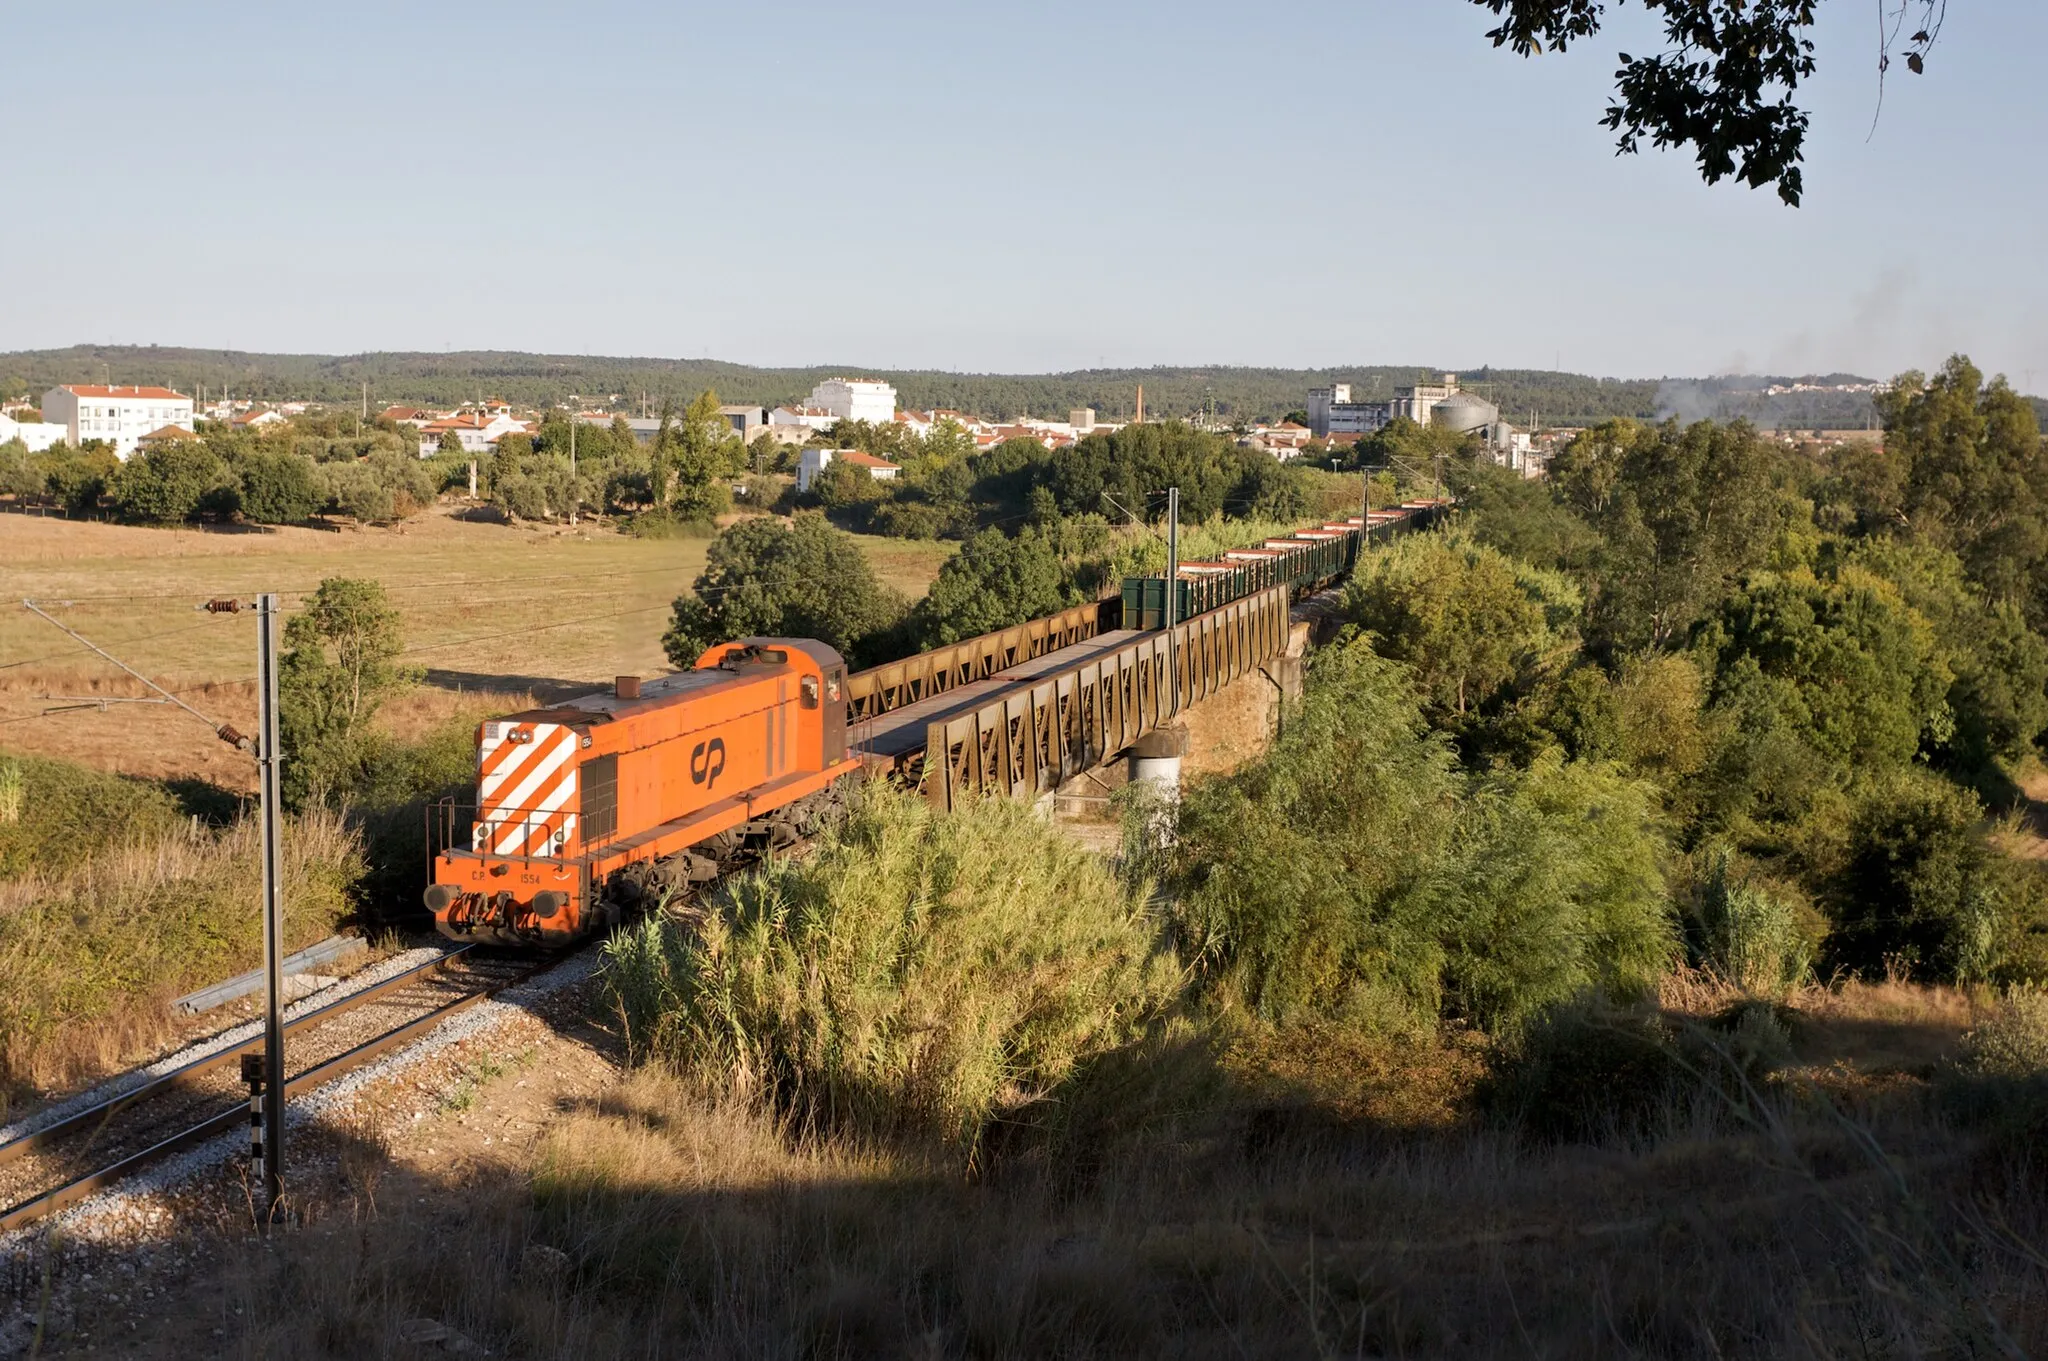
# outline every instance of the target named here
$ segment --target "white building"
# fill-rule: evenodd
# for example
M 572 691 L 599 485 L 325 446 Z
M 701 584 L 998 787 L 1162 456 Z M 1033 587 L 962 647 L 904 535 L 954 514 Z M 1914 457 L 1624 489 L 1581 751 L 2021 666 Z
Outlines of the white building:
M 827 408 L 807 404 L 799 406 L 779 406 L 768 414 L 769 427 L 786 427 L 827 432 L 840 418 Z
M 834 450 L 820 449 L 806 449 L 800 454 L 797 476 L 797 489 L 800 494 L 807 492 L 826 467 L 836 460 L 854 466 L 866 468 L 874 480 L 887 481 L 896 478 L 901 471 L 900 466 L 861 451 L 849 449 Z
M 876 380 L 831 378 L 817 384 L 805 403 L 807 407 L 825 410 L 838 419 L 860 420 L 878 424 L 892 422 L 896 408 L 896 391 L 890 384 Z
M 1458 375 L 1444 372 L 1439 382 L 1397 386 L 1392 400 L 1381 402 L 1353 401 L 1349 384 L 1337 384 L 1324 388 L 1312 388 L 1308 395 L 1309 428 L 1316 438 L 1326 438 L 1335 435 L 1363 435 L 1378 431 L 1396 419 L 1405 418 L 1419 425 L 1430 425 L 1437 405 L 1460 394 Z
M 1335 384 L 1326 388 L 1312 388 L 1309 393 L 1309 429 L 1316 438 L 1326 438 L 1336 434 L 1363 435 L 1382 429 L 1391 419 L 1389 402 L 1354 402 L 1349 384 Z
M 420 427 L 422 457 L 429 457 L 438 449 L 443 435 L 453 433 L 463 453 L 474 455 L 487 454 L 500 438 L 511 433 L 532 433 L 531 426 L 512 417 L 506 410 L 485 411 L 465 410 L 443 419 L 428 422 Z
M 1439 383 L 1396 386 L 1394 399 L 1389 405 L 1389 419 L 1404 418 L 1421 425 L 1431 424 L 1436 405 L 1460 393 L 1458 374 L 1444 372 Z
M 52 422 L 40 421 L 23 421 L 4 413 L 0 413 L 0 445 L 19 439 L 31 453 L 44 451 L 66 440 L 67 432 L 65 427 Z
M 121 460 L 130 457 L 141 438 L 166 426 L 195 427 L 193 399 L 160 387 L 84 385 L 63 385 L 50 389 L 40 401 L 44 420 L 65 427 L 65 441 L 75 445 L 94 439 L 107 441 Z

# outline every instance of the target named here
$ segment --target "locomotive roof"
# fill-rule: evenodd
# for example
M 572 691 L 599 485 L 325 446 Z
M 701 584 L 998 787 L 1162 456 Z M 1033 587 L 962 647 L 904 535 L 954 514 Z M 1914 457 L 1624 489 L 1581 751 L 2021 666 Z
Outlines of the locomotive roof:
M 611 690 L 599 690 L 549 706 L 506 716 L 500 721 L 574 723 L 607 722 L 619 714 L 689 692 L 709 689 L 733 681 L 758 665 L 782 666 L 787 664 L 786 652 L 805 653 L 822 672 L 844 666 L 839 653 L 828 645 L 814 640 L 776 637 L 758 637 L 738 640 L 751 657 L 735 670 L 730 657 L 727 665 L 678 671 L 641 682 L 639 697 L 625 700 Z
M 621 713 L 652 702 L 665 700 L 686 692 L 711 688 L 735 678 L 733 672 L 711 669 L 681 671 L 643 681 L 639 699 L 622 699 L 609 689 L 567 699 L 555 704 L 506 716 L 505 721 L 571 723 L 607 722 Z

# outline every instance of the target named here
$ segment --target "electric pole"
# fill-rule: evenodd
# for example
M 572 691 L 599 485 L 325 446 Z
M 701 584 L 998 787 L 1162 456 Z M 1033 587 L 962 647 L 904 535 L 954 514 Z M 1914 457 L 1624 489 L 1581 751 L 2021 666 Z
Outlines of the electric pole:
M 258 596 L 260 738 L 257 751 L 261 796 L 266 1011 L 263 1122 L 264 1225 L 277 1220 L 282 1209 L 285 1075 L 282 1011 L 283 935 L 281 840 L 280 744 L 278 710 L 278 639 L 279 597 L 272 592 Z
M 261 863 L 266 1009 L 263 1055 L 245 1055 L 244 1072 L 252 1088 L 252 1108 L 261 1113 L 258 1128 L 263 1186 L 262 1227 L 282 1219 L 285 1070 L 282 1013 L 282 970 L 283 954 L 279 697 L 279 596 L 266 592 L 257 598 L 259 669 L 259 737 L 253 745 L 259 768 L 262 833 Z M 245 752 L 253 747 L 249 738 L 226 723 L 214 719 L 54 617 L 32 600 L 24 599 L 23 606 L 180 709 L 208 725 L 219 739 Z M 213 599 L 194 607 L 208 614 L 239 614 L 246 607 L 240 599 Z

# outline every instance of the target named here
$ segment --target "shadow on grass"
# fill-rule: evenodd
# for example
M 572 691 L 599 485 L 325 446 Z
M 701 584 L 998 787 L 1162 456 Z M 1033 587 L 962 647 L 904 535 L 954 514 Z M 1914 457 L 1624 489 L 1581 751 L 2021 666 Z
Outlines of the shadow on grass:
M 241 816 L 254 811 L 255 799 L 248 794 L 226 788 L 196 776 L 164 779 L 162 784 L 175 800 L 184 815 L 197 818 L 208 827 L 218 830 L 233 825 Z
M 429 667 L 422 678 L 426 684 L 446 691 L 520 694 L 531 693 L 538 703 L 549 704 L 565 699 L 588 694 L 604 687 L 598 682 L 529 675 L 481 673 Z

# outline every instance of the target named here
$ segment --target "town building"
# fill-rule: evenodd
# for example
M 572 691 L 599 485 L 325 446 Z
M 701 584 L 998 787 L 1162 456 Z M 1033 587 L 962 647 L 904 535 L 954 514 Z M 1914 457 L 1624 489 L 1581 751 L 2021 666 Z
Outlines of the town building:
M 1439 403 L 1445 402 L 1460 393 L 1458 374 L 1445 372 L 1438 383 L 1427 383 L 1396 387 L 1394 399 L 1388 405 L 1388 420 L 1405 418 L 1419 425 L 1431 424 L 1432 413 Z
M 893 480 L 902 472 L 899 466 L 884 459 L 853 449 L 806 449 L 800 454 L 797 475 L 797 489 L 800 494 L 808 492 L 819 476 L 835 461 L 858 467 L 866 468 L 873 479 L 879 481 Z
M 770 426 L 792 427 L 822 432 L 827 431 L 841 418 L 828 408 L 810 404 L 795 406 L 779 406 L 768 414 L 768 422 Z
M 719 407 L 720 414 L 732 427 L 734 432 L 745 442 L 750 442 L 766 423 L 767 414 L 764 408 L 758 405 L 744 405 L 726 404 Z
M 18 410 L 11 413 L 0 413 L 0 445 L 19 440 L 32 453 L 41 452 L 66 441 L 67 432 L 65 427 L 54 422 L 18 419 L 28 414 L 28 410 Z
M 532 427 L 514 418 L 502 406 L 494 410 L 466 410 L 442 419 L 430 421 L 420 427 L 422 456 L 429 456 L 438 449 L 444 436 L 453 434 L 463 453 L 474 455 L 487 454 L 501 437 L 515 433 L 531 433 Z
M 1309 390 L 1309 430 L 1316 438 L 1339 442 L 1354 442 L 1358 437 L 1378 431 L 1396 419 L 1405 419 L 1420 425 L 1434 425 L 1479 438 L 1496 462 L 1528 476 L 1541 475 L 1545 461 L 1533 448 L 1530 435 L 1501 420 L 1498 406 L 1460 388 L 1458 374 L 1444 372 L 1438 382 L 1396 386 L 1394 398 L 1386 402 L 1354 402 L 1347 383 Z M 1270 434 L 1261 431 L 1260 446 L 1281 456 Z
M 1339 434 L 1359 435 L 1374 432 L 1390 421 L 1389 403 L 1354 401 L 1350 384 L 1335 384 L 1328 387 L 1312 388 L 1308 396 L 1309 428 L 1314 437 L 1324 439 Z
M 815 386 L 804 405 L 829 412 L 836 419 L 856 420 L 879 424 L 892 422 L 896 408 L 896 390 L 890 384 L 876 380 L 837 377 L 823 380 Z
M 278 411 L 264 408 L 253 408 L 234 415 L 229 423 L 234 430 L 252 430 L 260 432 L 283 425 L 286 417 Z
M 138 450 L 145 453 L 157 447 L 173 445 L 189 441 L 196 441 L 199 437 L 196 433 L 176 425 L 167 425 L 140 438 L 138 442 Z
M 65 427 L 65 441 L 75 445 L 90 440 L 101 440 L 111 445 L 117 457 L 125 460 L 134 453 L 142 437 L 170 424 L 190 429 L 195 425 L 193 399 L 163 387 L 76 384 L 53 387 L 42 397 L 41 410 L 45 421 Z

